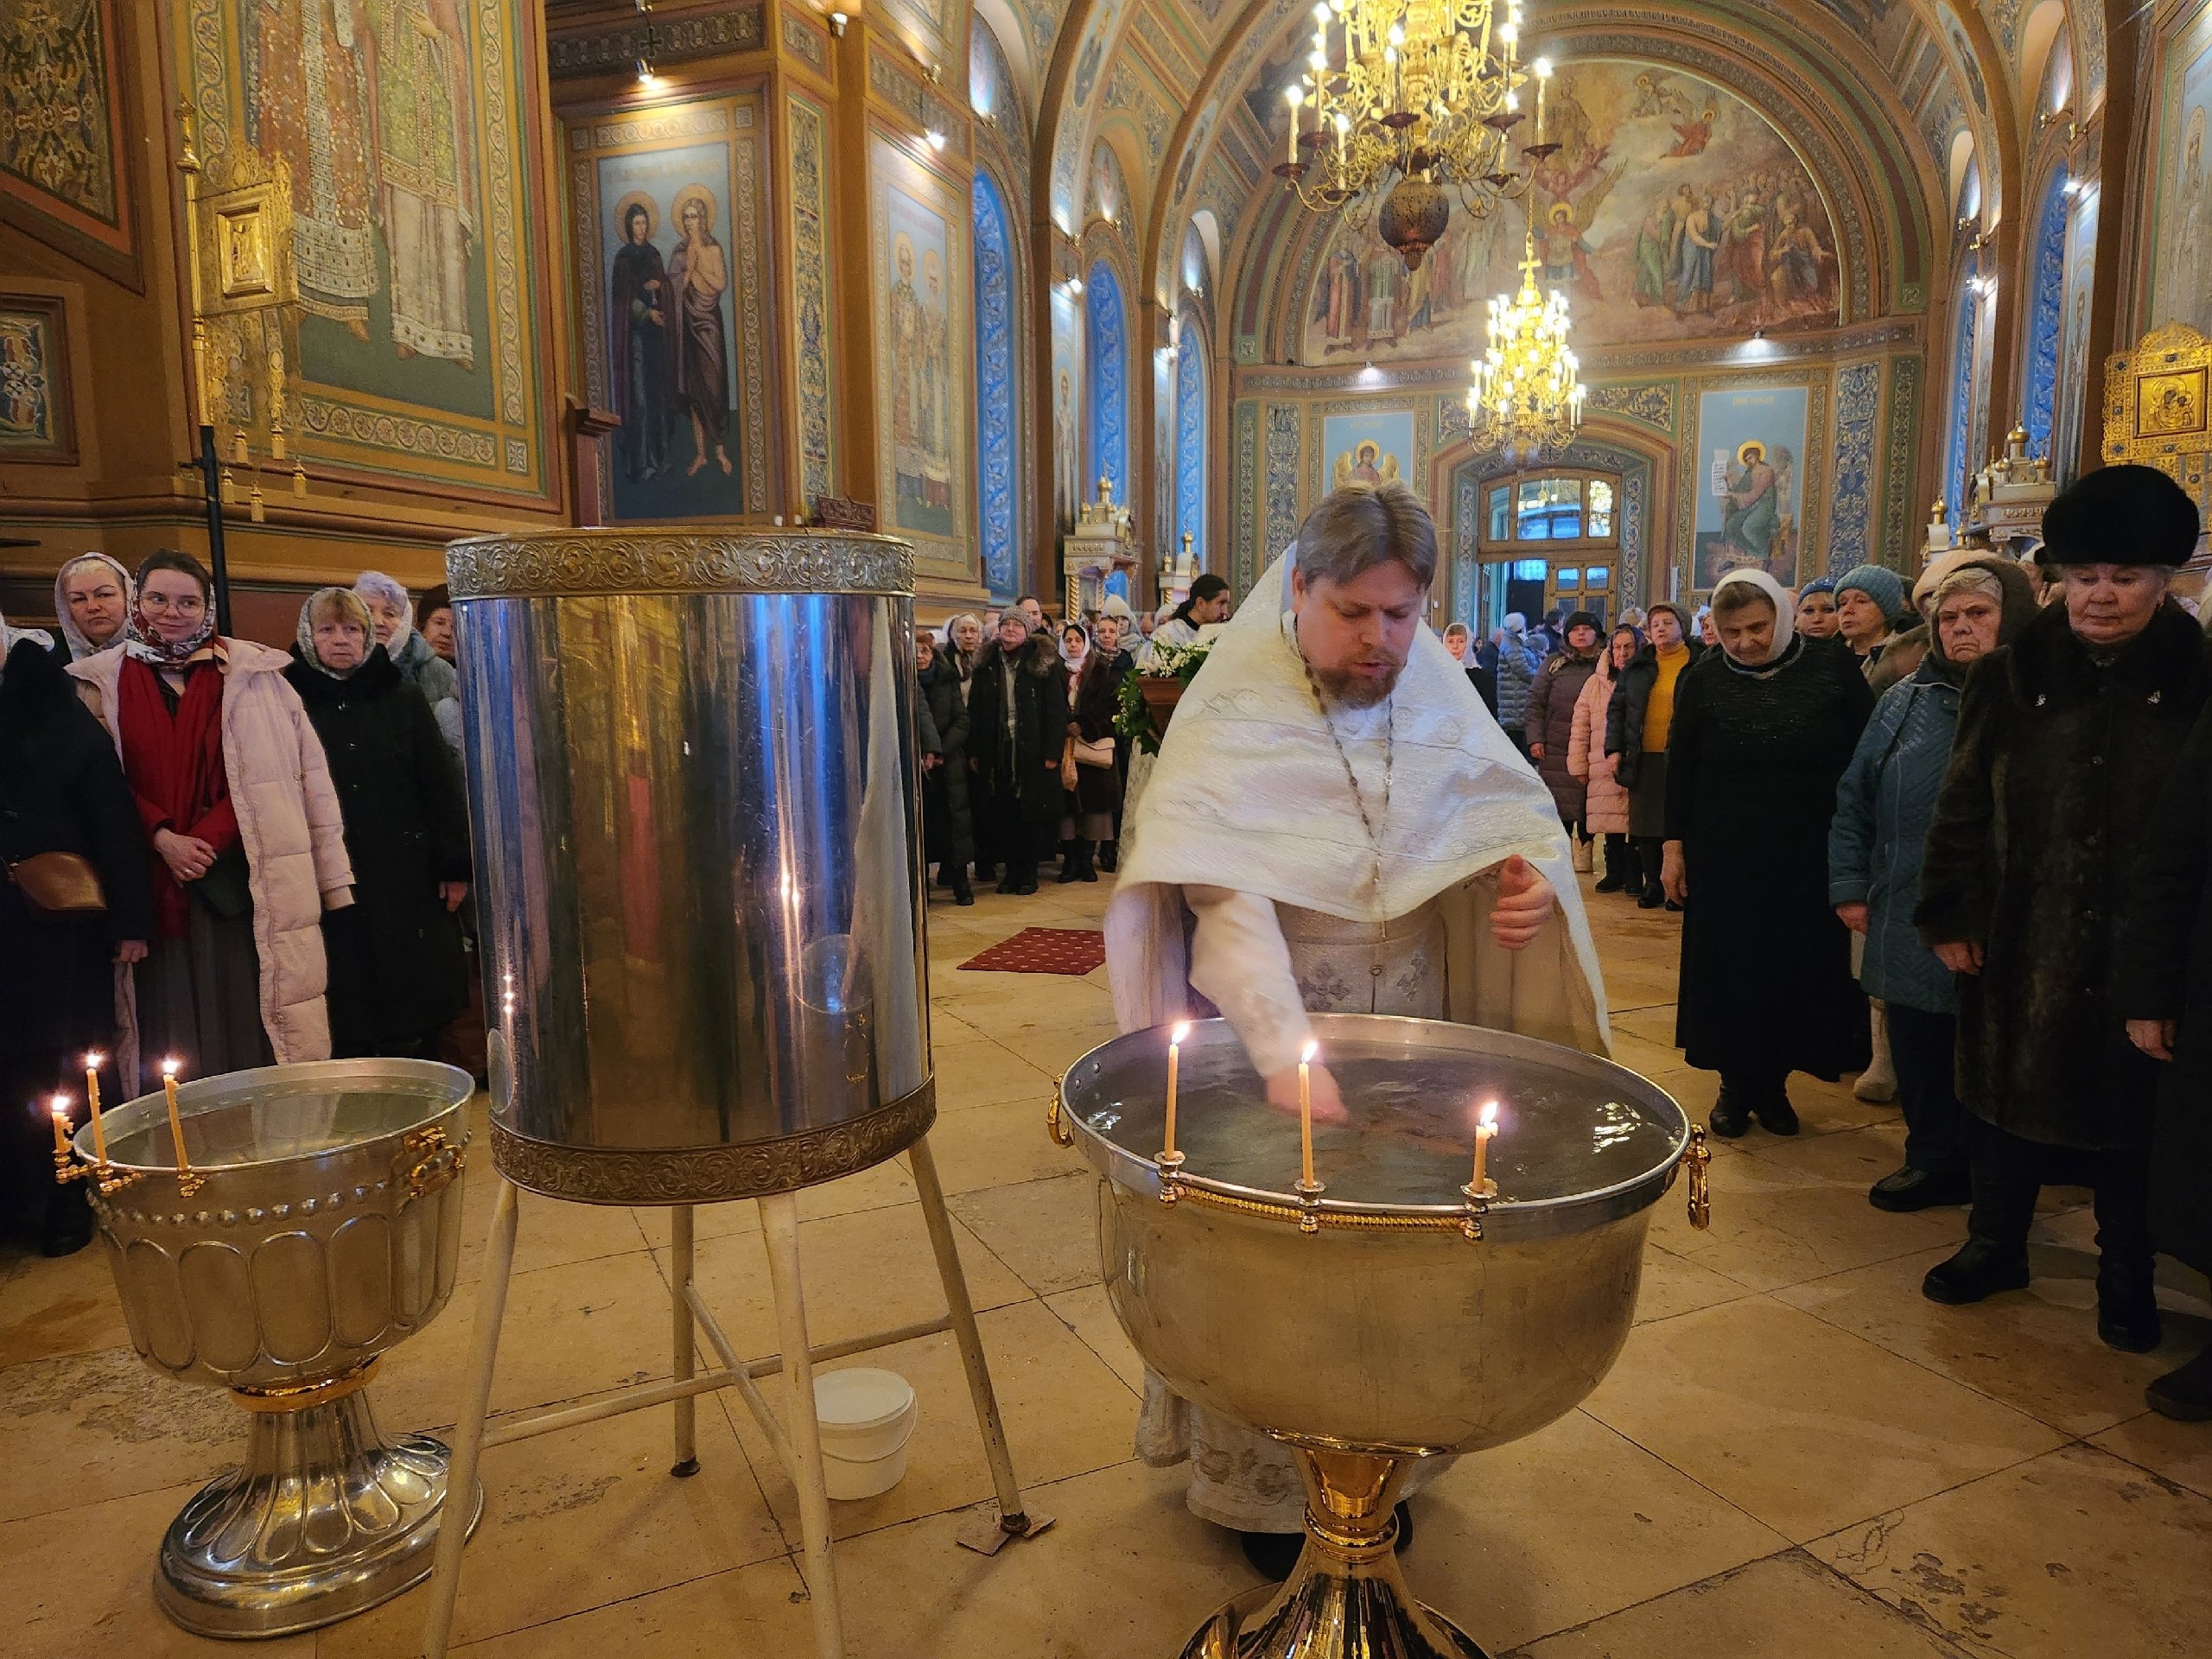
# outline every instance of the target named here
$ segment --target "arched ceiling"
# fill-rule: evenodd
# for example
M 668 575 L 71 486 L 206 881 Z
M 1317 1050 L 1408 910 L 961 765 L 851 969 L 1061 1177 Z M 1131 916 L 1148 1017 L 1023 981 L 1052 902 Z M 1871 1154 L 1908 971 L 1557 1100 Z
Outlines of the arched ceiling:
M 1866 282 L 1857 315 L 1920 308 L 1948 254 L 1952 141 L 1969 135 L 1983 182 L 1983 219 L 1993 225 L 2011 210 L 2035 136 L 2037 92 L 2052 43 L 2073 54 L 2074 114 L 2083 117 L 2101 102 L 2105 77 L 2101 8 L 2093 0 L 1822 0 L 1787 9 L 1758 0 L 1528 0 L 1529 36 L 1556 57 L 1640 55 L 1723 82 L 1769 117 L 1830 191 L 1840 232 L 1853 223 L 1867 242 L 1858 269 Z M 1186 226 L 1202 207 L 1216 216 L 1233 276 L 1282 259 L 1300 232 L 1267 170 L 1281 133 L 1281 86 L 1311 23 L 1311 0 L 977 0 L 976 19 L 995 35 L 1035 120 L 1031 210 L 1073 239 L 1085 232 L 1086 180 L 1097 143 L 1109 147 L 1128 184 L 1132 257 L 1163 303 L 1173 299 Z

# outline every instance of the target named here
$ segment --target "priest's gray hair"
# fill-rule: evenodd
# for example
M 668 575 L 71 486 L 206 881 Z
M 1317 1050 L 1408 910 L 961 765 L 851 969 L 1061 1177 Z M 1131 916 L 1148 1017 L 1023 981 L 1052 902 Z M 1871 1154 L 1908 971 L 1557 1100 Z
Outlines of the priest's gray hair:
M 1352 485 L 1333 491 L 1317 505 L 1297 532 L 1296 571 L 1309 586 L 1321 579 L 1340 585 L 1355 581 L 1373 568 L 1392 561 L 1404 563 L 1423 588 L 1433 583 L 1438 562 L 1437 537 L 1432 517 L 1414 493 L 1402 480 L 1392 480 L 1375 486 Z

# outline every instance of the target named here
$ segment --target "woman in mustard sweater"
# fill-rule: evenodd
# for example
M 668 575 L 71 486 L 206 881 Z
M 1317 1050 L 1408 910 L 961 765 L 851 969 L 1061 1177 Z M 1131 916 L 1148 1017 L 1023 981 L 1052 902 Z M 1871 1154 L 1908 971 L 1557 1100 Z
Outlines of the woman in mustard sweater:
M 1641 867 L 1640 908 L 1656 908 L 1668 904 L 1661 881 L 1667 788 L 1667 751 L 1679 677 L 1700 652 L 1700 646 L 1688 639 L 1688 619 L 1680 607 L 1662 600 L 1651 606 L 1647 620 L 1649 641 L 1620 673 L 1608 706 L 1605 753 L 1618 757 L 1616 778 L 1630 792 L 1630 836 Z

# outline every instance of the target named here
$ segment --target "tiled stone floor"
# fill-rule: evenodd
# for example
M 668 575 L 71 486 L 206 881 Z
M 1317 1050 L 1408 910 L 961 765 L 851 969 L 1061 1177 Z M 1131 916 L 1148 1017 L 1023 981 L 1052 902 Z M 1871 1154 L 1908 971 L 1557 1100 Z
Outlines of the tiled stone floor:
M 1918 1276 L 1962 1235 L 1963 1212 L 1882 1216 L 1863 1192 L 1899 1155 L 1896 1114 L 1799 1079 L 1802 1138 L 1751 1137 L 1717 1153 L 1713 1231 L 1691 1233 L 1671 1198 L 1656 1212 L 1637 1328 L 1613 1374 L 1583 1408 L 1523 1443 L 1464 1461 L 1429 1490 L 1407 1568 L 1416 1587 L 1495 1653 L 1537 1659 L 1669 1659 L 1683 1650 L 1790 1659 L 2185 1656 L 2212 1652 L 2212 1433 L 2145 1414 L 2141 1385 L 2207 1338 L 2202 1283 L 2172 1281 L 2167 1347 L 2138 1358 L 2106 1351 L 2093 1335 L 2091 1223 L 2074 1192 L 2047 1194 L 2031 1288 L 1972 1310 L 1938 1309 L 1918 1297 Z M 1024 925 L 1091 925 L 1105 885 L 931 911 L 940 1121 L 933 1136 L 1020 1472 L 1058 1527 L 988 1561 L 951 1545 L 960 1510 L 987 1497 L 989 1484 L 950 1338 L 918 1340 L 879 1356 L 915 1382 L 923 1409 L 906 1481 L 836 1516 L 849 1652 L 858 1659 L 1169 1659 L 1206 1611 L 1253 1580 L 1231 1541 L 1184 1510 L 1180 1477 L 1132 1460 L 1140 1371 L 1101 1291 L 1086 1178 L 1041 1127 L 1052 1074 L 1112 1031 L 1103 970 L 1084 980 L 957 973 L 957 963 Z M 702 1405 L 699 1478 L 669 1478 L 666 1413 L 642 1414 L 487 1454 L 487 1510 L 463 1573 L 456 1649 L 486 1659 L 810 1654 L 793 1494 L 741 1403 Z M 147 1580 L 157 1535 L 189 1492 L 232 1454 L 239 1424 L 219 1396 L 156 1378 L 130 1356 L 101 1255 L 0 1263 L 0 1654 L 145 1658 L 217 1650 L 169 1627 L 151 1605 Z M 500 1413 L 574 1399 L 666 1372 L 665 1215 L 527 1202 L 494 1393 Z M 910 1178 L 897 1164 L 806 1194 L 802 1238 L 817 1341 L 934 1317 L 939 1303 Z M 1701 1112 L 1713 1088 L 1670 1047 L 1675 929 L 1671 918 L 1593 897 L 1621 1055 Z M 376 1396 L 387 1427 L 425 1428 L 454 1420 L 492 1183 L 473 1172 L 464 1284 L 439 1322 L 389 1357 Z M 775 1348 L 757 1214 L 739 1205 L 700 1212 L 700 1281 L 747 1355 Z M 330 1630 L 264 1645 L 269 1659 L 395 1659 L 415 1652 L 419 1592 Z

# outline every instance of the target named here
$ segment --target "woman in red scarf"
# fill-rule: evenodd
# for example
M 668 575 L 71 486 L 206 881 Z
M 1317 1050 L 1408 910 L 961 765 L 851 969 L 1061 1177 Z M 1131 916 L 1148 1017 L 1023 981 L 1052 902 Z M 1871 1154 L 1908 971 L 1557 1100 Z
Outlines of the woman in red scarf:
M 207 575 L 190 555 L 162 550 L 140 567 L 135 605 L 121 643 L 69 668 L 113 737 L 149 844 L 156 935 L 136 978 L 136 1052 L 148 1063 L 175 1055 L 196 1076 L 270 1063 L 328 1057 L 320 912 L 349 903 L 352 876 L 323 753 L 283 671 L 289 658 L 264 646 L 215 634 Z

